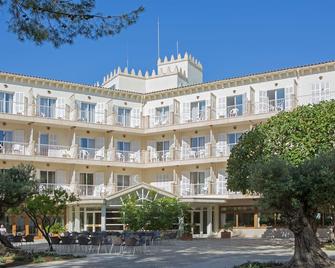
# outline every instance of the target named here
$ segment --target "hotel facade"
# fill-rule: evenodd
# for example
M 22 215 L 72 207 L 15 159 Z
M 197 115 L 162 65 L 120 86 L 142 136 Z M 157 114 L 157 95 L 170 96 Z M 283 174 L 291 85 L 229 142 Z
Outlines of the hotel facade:
M 190 204 L 193 237 L 219 237 L 224 225 L 229 222 L 235 226 L 234 233 L 239 234 L 252 230 L 262 230 L 261 213 L 257 207 L 257 196 L 249 196 L 227 190 L 225 170 L 230 151 L 237 142 L 241 134 L 279 112 L 291 110 L 297 106 L 334 98 L 335 78 L 335 62 L 328 62 L 279 70 L 204 83 L 201 63 L 192 56 L 186 54 L 157 61 L 157 69 L 150 73 L 119 68 L 103 78 L 103 83 L 92 86 L 4 72 L 0 72 L 0 169 L 6 169 L 21 163 L 30 163 L 34 165 L 42 188 L 62 188 L 79 195 L 80 201 L 73 205 L 68 205 L 63 221 L 69 231 L 123 230 L 119 210 L 125 197 L 133 193 L 140 199 L 147 199 L 149 191 L 155 191 L 157 199 L 162 196 L 175 197 Z M 33 225 L 24 216 L 10 216 L 5 219 L 13 232 L 35 232 Z

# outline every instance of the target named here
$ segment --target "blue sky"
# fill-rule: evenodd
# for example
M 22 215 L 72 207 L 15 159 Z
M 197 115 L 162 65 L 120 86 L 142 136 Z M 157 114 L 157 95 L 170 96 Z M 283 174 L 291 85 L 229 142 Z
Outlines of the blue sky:
M 77 39 L 74 45 L 66 45 L 57 49 L 48 44 L 37 46 L 29 41 L 23 42 L 18 41 L 15 35 L 7 31 L 5 10 L 0 10 L 0 70 L 76 82 L 92 84 L 96 81 L 101 81 L 103 76 L 118 66 L 125 67 L 128 49 L 129 67 L 152 70 L 155 66 L 157 57 L 157 17 L 160 17 L 161 49 L 161 56 L 176 53 L 176 41 L 179 40 L 179 49 L 183 54 L 186 50 L 201 61 L 204 67 L 204 80 L 208 81 L 286 67 L 320 62 L 335 59 L 335 0 L 229 0 L 209 0 L 205 1 L 177 0 L 97 0 L 97 9 L 107 14 L 114 14 L 133 9 L 142 4 L 146 9 L 137 24 L 123 31 L 120 35 L 97 40 Z

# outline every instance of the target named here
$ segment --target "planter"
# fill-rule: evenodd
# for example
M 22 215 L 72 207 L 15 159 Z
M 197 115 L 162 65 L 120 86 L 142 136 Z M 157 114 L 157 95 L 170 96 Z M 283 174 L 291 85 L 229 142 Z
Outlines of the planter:
M 181 235 L 180 240 L 189 241 L 187 240 L 192 240 L 193 239 L 192 234 L 184 234 L 186 233 L 182 234 L 182 237 Z
M 222 231 L 221 234 L 221 238 L 224 239 L 231 238 L 231 232 L 227 231 Z

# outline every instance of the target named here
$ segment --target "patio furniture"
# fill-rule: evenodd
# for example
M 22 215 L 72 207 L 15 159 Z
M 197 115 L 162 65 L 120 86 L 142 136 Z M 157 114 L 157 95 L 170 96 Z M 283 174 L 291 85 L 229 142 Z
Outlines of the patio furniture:
M 125 240 L 124 244 L 122 248 L 122 254 L 124 254 L 129 248 L 131 254 L 132 251 L 132 255 L 134 255 L 136 251 L 137 250 L 139 249 L 138 240 L 134 237 L 127 237 Z
M 89 244 L 90 240 L 88 236 L 84 235 L 79 235 L 77 239 L 78 239 L 79 251 L 80 253 L 84 251 L 85 253 L 87 252 L 89 248 Z
M 100 252 L 100 250 L 102 243 L 103 240 L 101 236 L 93 236 L 90 238 L 91 242 L 89 250 L 89 253 L 91 253 L 93 249 L 93 247 L 97 246 L 97 254 L 101 253 Z
M 13 237 L 12 243 L 14 243 L 18 245 L 19 246 L 23 245 L 22 244 L 23 239 L 21 238 L 23 238 L 22 235 L 17 235 Z

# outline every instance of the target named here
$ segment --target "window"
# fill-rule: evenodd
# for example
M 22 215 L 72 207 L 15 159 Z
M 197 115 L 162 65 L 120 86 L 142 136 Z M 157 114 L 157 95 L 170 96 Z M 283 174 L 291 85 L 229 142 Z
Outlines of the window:
M 205 172 L 190 172 L 191 191 L 191 195 L 193 194 L 197 195 L 198 194 L 203 194 L 207 193 L 207 189 L 205 187 Z
M 55 117 L 55 113 L 56 99 L 52 98 L 40 97 L 38 99 L 38 112 L 37 110 L 38 115 L 42 117 L 53 118 Z
M 0 130 L 0 153 L 4 153 L 12 151 L 13 143 L 13 132 L 11 131 L 6 131 Z
M 130 118 L 131 110 L 130 108 L 122 107 L 118 107 L 117 114 L 117 122 L 123 126 L 130 126 Z
M 169 106 L 164 106 L 166 107 L 162 107 L 156 108 L 155 117 L 155 123 L 158 124 L 163 125 L 168 123 L 169 115 Z
M 80 141 L 80 147 L 83 148 L 90 149 L 94 149 L 95 147 L 95 139 L 89 138 L 81 138 Z
M 0 92 L 0 112 L 3 113 L 13 113 L 13 94 L 5 92 Z
M 94 185 L 93 173 L 80 173 L 80 184 L 83 185 Z
M 227 137 L 228 143 L 228 147 L 230 151 L 238 142 L 242 134 L 243 133 L 230 133 L 227 135 L 228 139 Z
M 226 224 L 230 224 L 236 227 L 254 227 L 254 216 L 255 212 L 253 207 L 220 207 L 220 228 L 224 228 L 225 223 Z
M 80 105 L 80 119 L 81 121 L 90 122 L 95 122 L 95 108 L 96 104 L 92 103 L 81 102 Z
M 160 141 L 156 143 L 156 145 L 157 151 L 161 152 L 165 152 L 169 151 L 169 141 Z
M 56 180 L 55 172 L 53 171 L 40 171 L 40 183 L 44 185 L 46 189 L 53 190 L 54 190 L 55 186 Z
M 128 175 L 119 175 L 121 174 L 117 175 L 117 191 L 123 190 L 124 189 L 130 186 L 130 176 Z
M 241 116 L 243 113 L 243 95 L 236 95 L 238 96 L 233 96 L 227 97 L 227 113 L 228 117 L 230 117 Z
M 131 146 L 130 142 L 120 141 L 118 141 L 117 144 L 117 150 L 120 152 L 130 152 L 130 148 Z
M 194 121 L 205 120 L 206 108 L 206 101 L 204 100 L 202 101 L 192 102 L 191 105 L 191 112 L 190 117 L 191 115 L 191 120 Z
M 269 100 L 269 111 L 281 111 L 285 110 L 285 90 L 286 89 L 283 88 L 279 89 L 271 90 L 267 91 L 267 96 Z
M 195 138 L 191 138 L 191 149 L 194 151 L 199 151 L 200 149 L 204 149 L 205 147 L 205 137 L 193 137 Z

